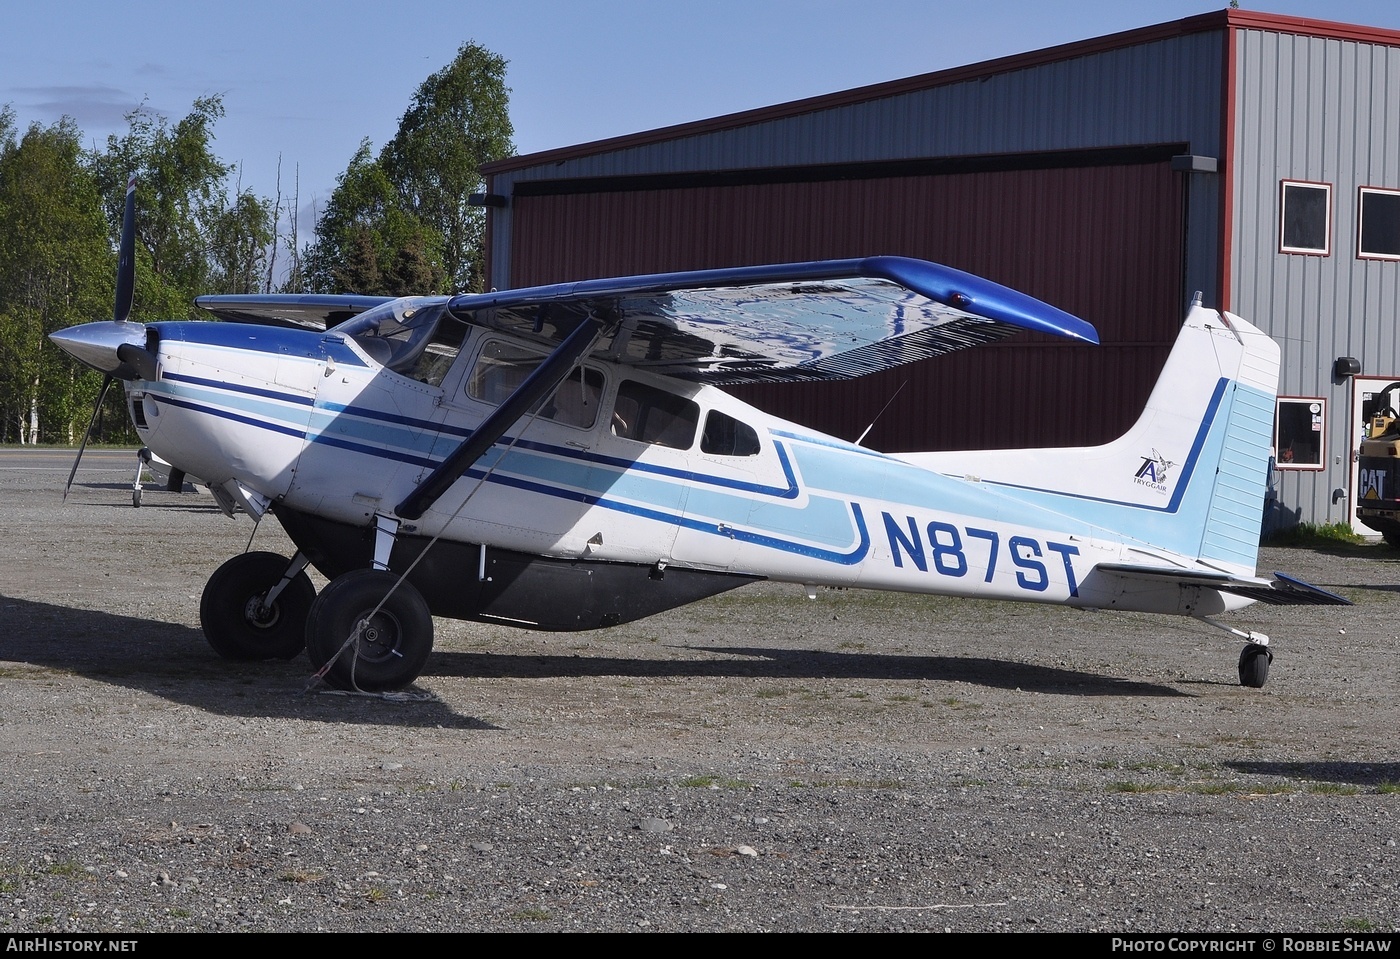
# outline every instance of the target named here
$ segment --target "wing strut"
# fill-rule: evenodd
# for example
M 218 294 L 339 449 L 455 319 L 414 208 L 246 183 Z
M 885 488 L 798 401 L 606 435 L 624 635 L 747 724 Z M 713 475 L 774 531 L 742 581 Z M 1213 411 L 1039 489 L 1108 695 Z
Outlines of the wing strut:
M 589 352 L 604 329 L 603 321 L 590 315 L 574 329 L 546 359 L 422 482 L 396 507 L 395 512 L 401 519 L 416 520 L 440 498 L 494 443 L 538 402 L 544 399 L 566 379 L 579 359 Z

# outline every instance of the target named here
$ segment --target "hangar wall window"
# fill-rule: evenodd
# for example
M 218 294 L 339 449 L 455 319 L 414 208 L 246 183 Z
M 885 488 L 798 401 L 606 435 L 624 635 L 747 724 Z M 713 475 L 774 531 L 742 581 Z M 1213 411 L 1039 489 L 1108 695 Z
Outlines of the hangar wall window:
M 1276 468 L 1282 470 L 1320 470 L 1324 468 L 1325 440 L 1325 399 L 1318 397 L 1281 397 L 1277 400 L 1274 444 Z
M 1358 257 L 1395 260 L 1400 259 L 1400 191 L 1375 188 L 1361 187 L 1359 195 Z
M 1322 255 L 1330 255 L 1331 207 L 1331 184 L 1284 180 L 1281 184 L 1281 209 L 1280 252 Z

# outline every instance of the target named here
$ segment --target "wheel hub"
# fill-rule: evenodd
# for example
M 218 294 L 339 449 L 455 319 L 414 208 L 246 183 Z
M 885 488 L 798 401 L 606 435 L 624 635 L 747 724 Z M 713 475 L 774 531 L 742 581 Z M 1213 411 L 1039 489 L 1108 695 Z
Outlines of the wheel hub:
M 251 625 L 258 628 L 269 628 L 275 625 L 279 618 L 279 613 L 275 604 L 271 606 L 265 605 L 264 600 L 266 594 L 259 594 L 249 598 L 244 608 L 244 618 Z
M 402 654 L 398 651 L 399 639 L 399 631 L 397 622 L 383 610 L 371 618 L 364 618 L 357 653 L 360 659 L 369 662 L 381 662 Z

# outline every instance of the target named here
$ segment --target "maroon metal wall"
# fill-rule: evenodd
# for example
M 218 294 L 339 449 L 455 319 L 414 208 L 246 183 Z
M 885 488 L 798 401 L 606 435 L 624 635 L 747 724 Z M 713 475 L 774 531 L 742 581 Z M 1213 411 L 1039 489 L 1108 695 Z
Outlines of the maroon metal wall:
M 513 197 L 512 287 L 605 276 L 880 254 L 910 255 L 941 262 L 1022 290 L 1095 323 L 1104 345 L 1090 348 L 1030 335 L 844 383 L 758 386 L 732 390 L 755 405 L 846 439 L 856 438 L 899 389 L 865 444 L 886 451 L 1094 444 L 1112 439 L 1136 418 L 1182 321 L 1182 186 L 1166 161 L 1121 165 L 640 190 L 619 189 Z

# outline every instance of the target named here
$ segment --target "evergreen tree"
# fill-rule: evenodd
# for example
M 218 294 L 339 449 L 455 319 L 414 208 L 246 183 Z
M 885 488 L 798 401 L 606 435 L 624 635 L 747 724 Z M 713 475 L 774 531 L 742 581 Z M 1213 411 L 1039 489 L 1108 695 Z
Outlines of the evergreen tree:
M 479 169 L 484 164 L 513 154 L 513 128 L 509 116 L 509 90 L 505 85 L 506 60 L 475 43 L 463 44 L 452 64 L 430 76 L 418 89 L 394 136 L 381 153 L 380 161 L 404 205 L 442 238 L 442 262 L 451 291 L 480 291 L 484 270 L 484 209 L 468 205 L 469 194 L 485 189 Z
M 399 295 L 479 290 L 484 272 L 484 210 L 467 204 L 469 194 L 482 190 L 481 165 L 511 155 L 513 130 L 508 115 L 508 91 L 504 83 L 506 61 L 475 43 L 463 44 L 452 64 L 431 76 L 419 88 L 394 137 L 375 159 L 368 140 L 363 141 L 335 189 L 304 258 L 309 287 L 318 291 Z
M 342 292 L 371 295 L 398 295 L 432 293 L 443 285 L 439 236 L 405 208 L 380 162 L 372 157 L 369 141 L 365 139 L 342 176 L 315 228 L 316 239 L 304 258 L 310 287 L 319 292 Z M 405 278 L 427 284 L 408 287 L 399 282 Z

